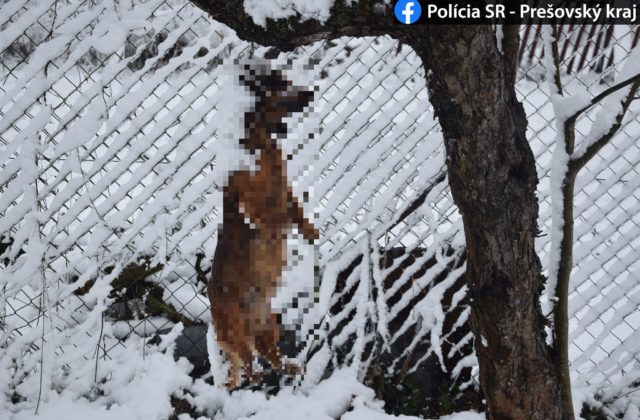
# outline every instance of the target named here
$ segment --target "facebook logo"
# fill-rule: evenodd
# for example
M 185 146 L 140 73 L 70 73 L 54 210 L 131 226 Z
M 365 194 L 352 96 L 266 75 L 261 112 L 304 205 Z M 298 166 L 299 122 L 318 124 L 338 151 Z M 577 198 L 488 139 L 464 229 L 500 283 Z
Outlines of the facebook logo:
M 415 23 L 419 18 L 421 14 L 421 7 L 420 3 L 416 0 L 399 0 L 396 4 L 394 10 L 396 19 L 400 22 L 407 25 Z

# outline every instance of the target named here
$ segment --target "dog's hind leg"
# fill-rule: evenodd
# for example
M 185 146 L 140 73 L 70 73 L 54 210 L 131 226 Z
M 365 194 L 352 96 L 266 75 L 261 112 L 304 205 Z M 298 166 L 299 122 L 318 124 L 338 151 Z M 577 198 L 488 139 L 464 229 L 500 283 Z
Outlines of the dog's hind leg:
M 283 364 L 282 356 L 278 345 L 280 334 L 280 328 L 277 315 L 272 313 L 268 323 L 269 328 L 263 331 L 256 339 L 256 345 L 258 353 L 265 358 L 271 366 L 272 370 L 278 374 L 281 379 L 283 374 L 289 380 L 302 371 L 301 367 L 293 361 L 285 361 Z
M 257 352 L 269 362 L 273 370 L 279 371 L 281 368 L 281 355 L 278 347 L 279 335 L 279 324 L 276 314 L 272 314 L 267 318 L 266 327 L 257 334 L 255 342 Z
M 240 305 L 236 302 L 230 302 L 225 299 L 219 299 L 212 308 L 213 323 L 216 334 L 217 341 L 227 358 L 230 364 L 230 368 L 227 376 L 226 387 L 232 389 L 242 386 L 242 373 L 244 367 L 245 373 L 249 378 L 251 372 L 251 364 L 253 357 L 251 349 L 252 341 L 248 336 L 251 332 L 245 330 L 247 326 Z
M 219 344 L 227 356 L 230 366 L 226 386 L 230 390 L 240 387 L 242 384 L 243 369 L 247 378 L 251 381 L 253 377 L 252 366 L 253 355 L 247 343 L 242 342 L 230 343 L 221 341 Z

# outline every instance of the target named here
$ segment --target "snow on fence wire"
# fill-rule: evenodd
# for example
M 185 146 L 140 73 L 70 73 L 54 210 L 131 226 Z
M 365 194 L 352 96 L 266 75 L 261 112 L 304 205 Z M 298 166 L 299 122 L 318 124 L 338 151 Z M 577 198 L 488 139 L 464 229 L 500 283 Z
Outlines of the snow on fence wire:
M 124 359 L 152 351 L 149 342 L 156 333 L 180 323 L 187 327 L 210 321 L 205 287 L 220 215 L 220 187 L 228 151 L 222 146 L 220 109 L 229 101 L 222 63 L 239 58 L 266 56 L 269 49 L 239 41 L 233 32 L 182 0 L 111 1 L 1 1 L 0 26 L 0 234 L 2 238 L 0 272 L 0 370 L 3 404 L 39 401 L 40 391 L 72 389 L 80 395 L 96 395 Z M 394 350 L 385 367 L 405 375 L 430 360 L 461 389 L 473 383 L 474 358 L 464 287 L 464 244 L 461 223 L 446 182 L 441 134 L 430 107 L 418 58 L 410 49 L 388 38 L 342 39 L 305 47 L 278 59 L 311 62 L 319 91 L 316 126 L 296 123 L 285 147 L 293 157 L 289 163 L 299 197 L 312 190 L 313 202 L 306 205 L 323 231 L 318 250 L 322 280 L 316 290 L 319 301 L 304 325 L 321 322 L 319 340 L 307 344 L 325 363 L 356 365 L 364 378 L 372 361 L 385 347 L 385 335 Z M 570 302 L 572 361 L 576 385 L 605 386 L 613 396 L 640 380 L 640 288 L 638 284 L 640 127 L 637 104 L 633 106 L 618 136 L 587 167 L 576 187 L 575 258 Z M 537 247 L 545 264 L 550 219 L 549 172 L 555 128 L 538 54 L 529 56 L 526 50 L 539 48 L 528 39 L 517 89 L 529 116 L 528 135 L 539 165 L 540 235 Z M 610 41 L 600 55 L 590 55 L 579 71 L 564 76 L 569 90 L 587 88 L 594 93 L 608 86 L 635 40 L 633 27 L 600 28 L 578 38 L 567 31 L 570 48 L 563 63 L 583 57 L 583 44 L 606 30 Z M 604 55 L 615 57 L 611 66 L 592 69 Z

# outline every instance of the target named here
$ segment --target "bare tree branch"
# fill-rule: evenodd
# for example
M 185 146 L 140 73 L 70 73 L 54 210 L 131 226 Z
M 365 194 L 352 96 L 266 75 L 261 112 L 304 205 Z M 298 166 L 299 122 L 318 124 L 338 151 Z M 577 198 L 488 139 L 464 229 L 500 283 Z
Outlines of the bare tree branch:
M 562 185 L 562 235 L 560 241 L 560 259 L 557 268 L 555 294 L 557 301 L 553 307 L 554 319 L 553 329 L 555 350 L 558 368 L 558 379 L 561 385 L 567 406 L 571 408 L 571 392 L 569 358 L 568 323 L 568 299 L 570 278 L 573 265 L 574 204 L 574 195 L 575 181 L 580 170 L 590 160 L 610 141 L 620 128 L 624 117 L 640 86 L 640 73 L 605 90 L 590 100 L 588 105 L 584 106 L 565 121 L 562 128 L 564 136 L 564 145 L 565 151 L 570 157 L 573 153 L 575 146 L 575 127 L 577 119 L 582 113 L 617 91 L 630 85 L 631 88 L 622 102 L 622 109 L 615 118 L 614 122 L 606 133 L 591 145 L 587 147 L 586 151 L 576 158 L 570 158 Z M 553 75 L 555 88 L 559 94 L 563 95 L 560 73 L 560 57 L 558 53 L 557 33 L 554 25 L 553 30 L 553 39 L 551 43 L 551 53 L 554 69 Z
M 640 73 L 639 73 L 605 90 L 590 100 L 589 104 L 583 107 L 574 113 L 567 121 L 575 121 L 582 113 L 598 103 L 608 96 L 612 94 L 625 87 L 635 83 L 640 82 Z M 634 97 L 635 93 L 632 87 L 632 92 L 634 92 L 630 97 Z
M 551 57 L 554 68 L 553 75 L 554 79 L 553 81 L 558 94 L 563 97 L 563 89 L 560 70 L 561 62 L 558 45 L 558 33 L 556 25 L 552 23 L 551 30 L 553 39 L 550 46 L 551 48 Z
M 608 144 L 620 128 L 625 115 L 630 105 L 636 98 L 636 94 L 640 88 L 640 74 L 639 74 L 623 82 L 608 89 L 604 92 L 596 97 L 605 97 L 618 90 L 633 83 L 628 94 L 622 102 L 622 110 L 616 115 L 614 124 L 610 127 L 609 131 L 593 143 L 579 156 L 571 159 L 569 165 L 569 171 L 576 173 L 583 167 L 607 144 Z M 602 95 L 607 92 L 607 95 Z
M 563 216 L 562 234 L 560 246 L 560 258 L 556 274 L 555 296 L 557 300 L 553 308 L 553 316 L 554 355 L 557 367 L 556 375 L 562 391 L 562 397 L 567 407 L 569 418 L 574 419 L 569 360 L 569 331 L 568 308 L 569 283 L 572 265 L 573 251 L 573 191 L 575 178 L 568 174 L 565 178 L 562 188 L 562 210 Z M 557 27 L 553 24 L 551 30 L 552 40 L 545 40 L 545 52 L 550 58 L 550 63 L 553 67 L 553 85 L 558 95 L 563 96 L 563 90 L 560 67 L 561 61 L 558 46 Z M 572 154 L 575 142 L 574 121 L 566 121 L 563 128 L 565 153 Z
M 610 95 L 632 84 L 632 86 L 627 96 L 623 101 L 623 109 L 616 117 L 616 121 L 608 132 L 590 146 L 579 156 L 570 159 L 568 176 L 575 177 L 581 168 L 590 160 L 611 140 L 620 127 L 625 114 L 632 101 L 637 98 L 635 96 L 640 86 L 640 73 L 608 88 L 590 100 L 589 104 L 581 108 L 565 121 L 564 130 L 566 149 L 567 154 L 572 155 L 574 151 L 575 141 L 575 125 L 578 117 L 585 111 L 594 106 Z

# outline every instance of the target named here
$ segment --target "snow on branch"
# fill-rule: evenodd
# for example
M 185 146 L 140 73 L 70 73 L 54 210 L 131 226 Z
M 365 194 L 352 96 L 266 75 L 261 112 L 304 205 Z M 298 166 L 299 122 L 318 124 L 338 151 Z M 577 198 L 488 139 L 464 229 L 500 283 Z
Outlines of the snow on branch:
M 563 96 L 563 88 L 560 76 L 560 61 L 555 28 L 546 27 L 544 36 L 547 77 L 551 99 L 554 107 L 557 129 L 551 174 L 551 193 L 552 221 L 547 284 L 548 308 L 552 307 L 552 337 L 563 395 L 569 407 L 572 402 L 572 397 L 569 346 L 569 296 L 570 279 L 574 264 L 574 192 L 576 180 L 580 171 L 604 146 L 608 144 L 621 127 L 625 116 L 640 87 L 640 47 L 636 47 L 629 56 L 618 77 L 622 80 L 591 98 L 586 89 L 574 95 Z M 583 113 L 595 105 L 601 105 L 601 109 L 591 126 L 589 133 L 585 139 L 576 140 L 576 122 Z M 585 352 L 592 352 L 597 345 L 593 344 Z M 580 147 L 575 151 L 577 142 Z

